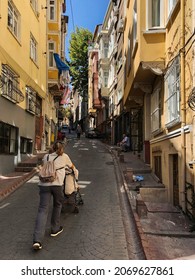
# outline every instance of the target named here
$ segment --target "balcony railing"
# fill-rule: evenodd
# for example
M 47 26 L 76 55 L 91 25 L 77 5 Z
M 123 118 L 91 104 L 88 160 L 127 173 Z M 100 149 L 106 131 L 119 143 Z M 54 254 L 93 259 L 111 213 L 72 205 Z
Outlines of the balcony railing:
M 20 91 L 19 86 L 19 77 L 8 65 L 4 64 L 2 64 L 2 72 L 0 77 L 1 83 L 0 81 L 1 87 L 1 95 L 14 103 L 19 103 L 23 101 L 24 101 L 24 96 L 22 92 Z

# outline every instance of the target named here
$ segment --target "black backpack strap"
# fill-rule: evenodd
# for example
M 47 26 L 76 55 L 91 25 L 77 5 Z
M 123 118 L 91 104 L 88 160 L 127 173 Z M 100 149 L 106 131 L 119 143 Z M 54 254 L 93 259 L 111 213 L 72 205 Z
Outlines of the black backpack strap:
M 57 168 L 56 171 L 61 169 L 65 168 L 64 165 L 63 167 Z M 59 156 L 58 154 L 54 159 L 53 161 L 55 161 Z
M 59 156 L 58 154 L 54 159 L 53 161 L 55 161 Z
M 62 166 L 64 167 L 57 168 L 56 170 L 64 169 L 66 167 Z

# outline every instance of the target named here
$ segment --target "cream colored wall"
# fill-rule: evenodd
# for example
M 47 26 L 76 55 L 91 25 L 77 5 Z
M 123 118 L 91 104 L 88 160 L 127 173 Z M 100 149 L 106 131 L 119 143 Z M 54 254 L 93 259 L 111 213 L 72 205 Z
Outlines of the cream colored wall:
M 186 120 L 185 124 L 189 131 L 185 135 L 185 152 L 186 158 L 184 159 L 182 154 L 183 144 L 181 133 L 176 134 L 177 130 L 181 128 L 181 123 L 176 126 L 174 126 L 168 130 L 166 128 L 166 121 L 165 119 L 166 113 L 163 108 L 163 114 L 161 120 L 162 122 L 163 134 L 174 133 L 175 131 L 175 136 L 151 145 L 151 149 L 155 150 L 158 146 L 162 151 L 162 173 L 163 183 L 168 190 L 168 197 L 170 202 L 173 202 L 172 164 L 171 157 L 172 154 L 178 154 L 179 182 L 179 187 L 180 205 L 184 206 L 184 188 L 183 183 L 184 173 L 182 167 L 184 163 L 186 167 L 186 181 L 193 184 L 194 178 L 194 170 L 189 168 L 189 163 L 193 158 L 194 133 L 193 128 L 194 113 L 187 104 L 188 97 L 192 90 L 194 77 L 193 69 L 194 57 L 194 52 L 192 47 L 193 37 L 190 39 L 194 31 L 193 19 L 195 16 L 191 1 L 182 1 L 185 5 L 185 43 L 187 43 L 185 49 L 185 63 L 184 76 L 181 77 L 185 84 L 185 99 L 186 107 L 185 114 Z M 176 11 L 167 23 L 166 36 L 165 51 L 166 65 L 168 68 L 176 55 L 180 54 L 182 49 L 181 30 L 181 13 L 180 6 L 179 4 Z M 156 154 L 152 153 L 150 154 L 153 156 Z M 165 101 L 165 96 L 163 100 Z

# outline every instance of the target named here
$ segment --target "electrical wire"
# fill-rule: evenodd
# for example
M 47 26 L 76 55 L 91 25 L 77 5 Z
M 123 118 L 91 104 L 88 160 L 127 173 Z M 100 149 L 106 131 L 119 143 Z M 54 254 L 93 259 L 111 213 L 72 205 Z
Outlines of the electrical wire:
M 74 20 L 73 9 L 72 4 L 72 0 L 70 0 L 70 4 L 71 12 L 72 19 L 73 29 L 75 33 L 75 27 Z

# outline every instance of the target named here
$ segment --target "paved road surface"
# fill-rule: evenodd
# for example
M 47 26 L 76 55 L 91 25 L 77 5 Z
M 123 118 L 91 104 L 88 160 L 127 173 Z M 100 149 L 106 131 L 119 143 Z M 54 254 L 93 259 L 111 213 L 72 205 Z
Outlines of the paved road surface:
M 79 182 L 84 201 L 84 205 L 80 207 L 80 214 L 73 214 L 70 206 L 61 216 L 61 222 L 64 228 L 64 232 L 55 238 L 49 237 L 50 228 L 48 223 L 42 251 L 35 252 L 31 249 L 33 228 L 37 211 L 39 198 L 37 185 L 38 177 L 35 176 L 7 198 L 2 201 L 0 205 L 0 218 L 1 222 L 0 241 L 0 259 L 20 259 L 35 260 L 42 259 L 47 260 L 51 259 L 84 260 L 95 260 L 100 259 L 104 260 L 121 259 L 129 259 L 125 231 L 119 202 L 119 198 L 117 188 L 116 171 L 111 155 L 102 143 L 97 140 L 83 139 L 79 140 L 72 138 L 68 144 L 66 149 L 72 160 L 80 172 Z

